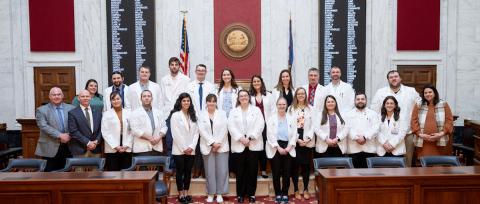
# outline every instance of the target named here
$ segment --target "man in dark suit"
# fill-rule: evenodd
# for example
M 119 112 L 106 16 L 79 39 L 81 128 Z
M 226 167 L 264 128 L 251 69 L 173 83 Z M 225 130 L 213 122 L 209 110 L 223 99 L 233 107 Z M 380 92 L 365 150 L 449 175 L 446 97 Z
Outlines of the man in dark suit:
M 71 152 L 74 157 L 100 157 L 101 149 L 100 144 L 102 140 L 101 128 L 102 110 L 96 109 L 92 109 L 89 104 L 91 98 L 90 93 L 86 90 L 81 90 L 78 97 L 80 102 L 80 105 L 68 113 L 68 125 L 70 133 L 72 139 L 69 143 L 69 147 Z
M 66 158 L 71 157 L 71 154 L 67 145 L 70 140 L 70 136 L 68 132 L 67 115 L 69 111 L 75 108 L 73 105 L 63 103 L 64 96 L 62 90 L 56 86 L 50 89 L 49 95 L 50 103 L 37 108 L 35 116 L 36 116 L 37 125 L 40 130 L 40 134 L 35 151 L 35 155 L 39 156 L 48 161 L 45 171 L 50 171 L 60 169 L 65 166 Z

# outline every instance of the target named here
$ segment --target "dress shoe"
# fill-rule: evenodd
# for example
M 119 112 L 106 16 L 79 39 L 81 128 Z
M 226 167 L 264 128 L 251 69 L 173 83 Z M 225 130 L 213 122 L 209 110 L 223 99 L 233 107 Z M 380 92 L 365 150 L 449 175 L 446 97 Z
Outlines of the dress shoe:
M 255 196 L 250 196 L 249 199 L 249 203 L 255 203 L 256 201 Z
M 185 196 L 185 198 L 186 202 L 191 203 L 193 203 L 193 200 L 191 196 L 189 195 Z
M 239 196 L 237 198 L 237 202 L 240 203 L 244 203 L 244 198 Z
M 310 198 L 310 193 L 309 195 L 308 191 L 304 191 L 304 199 L 307 200 Z

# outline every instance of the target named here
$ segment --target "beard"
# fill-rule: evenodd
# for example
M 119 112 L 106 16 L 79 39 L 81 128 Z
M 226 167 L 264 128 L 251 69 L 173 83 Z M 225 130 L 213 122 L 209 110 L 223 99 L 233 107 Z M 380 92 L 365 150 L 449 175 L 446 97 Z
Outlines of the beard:
M 360 110 L 362 110 L 366 107 L 365 103 L 359 103 L 354 105 L 356 106 L 355 107 Z
M 399 88 L 401 84 L 399 82 L 396 86 L 390 83 L 389 84 L 389 85 L 391 89 L 395 89 Z

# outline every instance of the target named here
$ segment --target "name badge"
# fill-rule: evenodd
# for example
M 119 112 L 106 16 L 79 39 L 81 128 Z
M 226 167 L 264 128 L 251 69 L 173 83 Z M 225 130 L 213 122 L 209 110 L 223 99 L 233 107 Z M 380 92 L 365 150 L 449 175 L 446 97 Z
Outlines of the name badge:
M 398 128 L 394 128 L 393 130 L 392 128 L 391 134 L 396 135 L 399 133 L 399 132 Z

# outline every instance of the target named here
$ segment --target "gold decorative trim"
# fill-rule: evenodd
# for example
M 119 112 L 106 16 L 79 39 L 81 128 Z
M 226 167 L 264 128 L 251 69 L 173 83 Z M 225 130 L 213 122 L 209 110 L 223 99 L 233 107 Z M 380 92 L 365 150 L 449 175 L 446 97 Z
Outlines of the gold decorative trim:
M 221 52 L 228 58 L 234 60 L 240 61 L 245 59 L 249 57 L 253 52 L 256 46 L 256 41 L 255 36 L 253 32 L 249 27 L 244 24 L 240 23 L 234 23 L 229 25 L 221 32 L 219 40 L 219 44 Z

